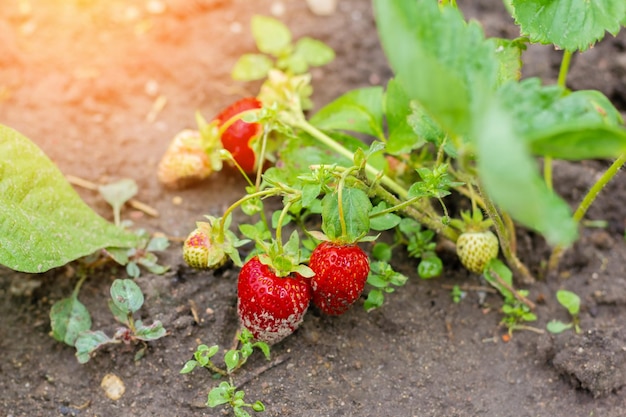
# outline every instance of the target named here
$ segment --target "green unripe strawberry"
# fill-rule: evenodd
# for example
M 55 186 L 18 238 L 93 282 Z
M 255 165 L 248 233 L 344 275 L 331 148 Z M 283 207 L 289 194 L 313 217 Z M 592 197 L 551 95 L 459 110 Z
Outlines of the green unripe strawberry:
M 461 233 L 456 243 L 456 247 L 457 253 L 461 262 L 469 271 L 477 273 L 482 273 L 490 260 L 498 256 L 499 248 L 499 243 L 497 238 L 492 231 L 469 232 Z
M 183 244 L 183 257 L 186 263 L 191 267 L 197 269 L 216 269 L 224 265 L 228 258 L 222 249 L 212 244 L 207 231 L 200 227 L 191 232 Z

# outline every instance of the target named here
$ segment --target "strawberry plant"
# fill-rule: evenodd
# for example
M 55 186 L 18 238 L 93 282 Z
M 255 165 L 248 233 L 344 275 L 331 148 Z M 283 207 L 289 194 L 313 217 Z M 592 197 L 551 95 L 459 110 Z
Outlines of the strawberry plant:
M 363 305 L 368 310 L 382 306 L 385 294 L 404 284 L 407 277 L 392 270 L 393 251 L 404 247 L 408 255 L 419 260 L 416 274 L 425 279 L 437 277 L 447 268 L 439 254 L 447 248 L 457 254 L 460 263 L 472 274 L 481 275 L 503 295 L 502 324 L 509 330 L 538 330 L 525 324 L 537 320 L 528 291 L 514 286 L 531 284 L 535 279 L 516 253 L 516 228 L 523 227 L 540 234 L 553 249 L 546 272 L 556 271 L 562 252 L 577 239 L 582 220 L 591 203 L 626 160 L 626 130 L 619 112 L 606 96 L 597 91 L 570 91 L 566 83 L 572 53 L 581 52 L 603 37 L 605 32 L 616 33 L 626 20 L 626 3 L 615 0 L 603 0 L 592 4 L 558 0 L 546 5 L 540 0 L 511 1 L 507 4 L 523 35 L 515 39 L 487 38 L 477 22 L 466 22 L 454 1 L 414 0 L 372 0 L 379 34 L 394 75 L 386 85 L 350 90 L 310 115 L 311 76 L 306 72 L 309 66 L 326 63 L 333 56 L 319 43 L 304 40 L 293 45 L 288 28 L 271 18 L 254 17 L 251 30 L 261 54 L 247 54 L 237 62 L 233 75 L 237 80 L 264 80 L 256 99 L 244 98 L 245 106 L 200 126 L 218 146 L 204 146 L 210 157 L 233 160 L 248 180 L 246 194 L 218 217 L 208 216 L 211 225 L 203 228 L 208 239 L 195 239 L 191 264 L 206 267 L 222 264 L 225 255 L 241 268 L 238 285 L 238 311 L 242 325 L 261 341 L 275 344 L 296 330 L 309 307 L 309 298 L 320 312 L 332 315 L 345 314 L 361 297 L 367 282 L 373 287 Z M 554 159 L 577 161 L 600 158 L 615 160 L 572 212 L 553 184 Z M 522 52 L 531 41 L 552 44 L 564 51 L 557 85 L 545 85 L 540 78 L 521 79 Z M 244 262 L 239 259 L 238 247 L 247 244 L 228 226 L 233 211 L 240 208 L 251 220 L 238 225 L 239 233 L 256 244 Z M 226 130 L 232 124 L 248 132 L 241 148 L 249 157 L 239 162 Z M 282 231 L 288 224 L 294 231 L 283 247 Z M 268 198 L 283 207 L 271 213 Z M 391 237 L 392 243 L 378 242 L 381 233 Z M 572 21 L 581 22 L 581 30 L 569 30 Z M 452 295 L 456 303 L 462 296 L 457 286 Z M 369 253 L 360 246 L 375 241 Z M 254 182 L 246 175 L 256 173 Z

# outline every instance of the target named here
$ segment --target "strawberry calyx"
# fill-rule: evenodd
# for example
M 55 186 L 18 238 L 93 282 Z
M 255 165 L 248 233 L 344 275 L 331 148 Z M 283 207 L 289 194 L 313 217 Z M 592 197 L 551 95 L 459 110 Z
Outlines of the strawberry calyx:
M 461 219 L 454 219 L 450 220 L 450 226 L 457 228 L 460 232 L 483 232 L 488 231 L 493 224 L 493 221 L 490 219 L 484 219 L 483 214 L 481 210 L 476 209 L 471 212 L 467 211 L 460 211 Z
M 229 216 L 225 219 L 215 217 L 207 215 L 205 216 L 208 221 L 204 222 L 197 222 L 197 228 L 205 234 L 211 243 L 211 249 L 208 254 L 207 262 L 210 267 L 224 263 L 226 258 L 230 258 L 236 266 L 241 266 L 242 262 L 237 249 L 250 241 L 243 239 L 239 239 L 233 232 L 228 229 L 232 218 Z
M 258 255 L 259 261 L 270 268 L 277 277 L 288 277 L 295 273 L 306 278 L 311 278 L 315 273 L 306 265 L 302 264 L 303 258 L 299 242 L 299 236 L 296 230 L 291 235 L 289 240 L 284 246 L 280 244 L 279 240 L 272 240 L 269 242 L 257 242 L 257 246 L 261 247 L 263 252 Z

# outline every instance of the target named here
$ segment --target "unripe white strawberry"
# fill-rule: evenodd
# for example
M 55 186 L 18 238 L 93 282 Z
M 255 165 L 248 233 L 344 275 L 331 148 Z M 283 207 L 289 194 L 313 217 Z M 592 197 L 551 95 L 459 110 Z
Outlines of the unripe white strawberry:
M 469 231 L 461 234 L 456 243 L 457 253 L 462 264 L 470 271 L 476 273 L 482 273 L 490 260 L 498 256 L 499 248 L 499 243 L 497 238 L 492 231 L 487 231 L 473 232 Z
M 191 267 L 197 269 L 215 269 L 219 268 L 225 264 L 228 258 L 222 249 L 212 244 L 207 232 L 200 226 L 190 233 L 183 245 L 183 257 L 186 263 Z
M 175 136 L 159 164 L 158 169 L 158 178 L 161 183 L 170 188 L 179 189 L 192 185 L 208 177 L 214 170 L 209 156 L 203 148 L 201 135 L 198 131 L 190 130 L 183 130 Z

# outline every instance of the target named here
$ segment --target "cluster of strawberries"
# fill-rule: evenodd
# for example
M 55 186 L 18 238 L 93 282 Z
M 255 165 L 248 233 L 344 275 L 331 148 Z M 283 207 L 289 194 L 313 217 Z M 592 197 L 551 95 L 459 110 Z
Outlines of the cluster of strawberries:
M 242 324 L 259 340 L 274 344 L 292 333 L 301 323 L 311 301 L 325 314 L 340 315 L 347 311 L 362 294 L 370 270 L 368 257 L 360 247 L 355 244 L 325 241 L 319 244 L 310 256 L 309 267 L 315 274 L 311 277 L 305 277 L 294 271 L 287 276 L 279 276 L 271 266 L 264 264 L 258 255 L 250 259 L 241 268 L 238 281 L 238 312 Z M 213 170 L 207 155 L 206 137 L 204 143 L 199 132 L 187 131 L 176 137 L 168 149 L 159 166 L 159 179 L 167 186 L 178 187 L 208 177 Z M 261 126 L 257 123 L 247 123 L 235 117 L 242 112 L 261 108 L 261 103 L 255 98 L 249 97 L 237 101 L 219 114 L 212 123 L 216 129 L 223 128 L 219 135 L 223 148 L 229 151 L 237 164 L 247 173 L 255 172 L 257 162 L 251 144 L 261 133 Z M 228 258 L 224 252 L 219 253 L 220 260 L 215 262 L 215 252 L 219 251 L 206 228 L 199 227 L 190 234 L 184 243 L 183 256 L 188 265 L 198 269 L 217 268 L 223 265 Z
M 263 263 L 259 256 L 254 256 L 244 264 L 240 271 L 238 281 L 238 313 L 242 324 L 259 340 L 269 343 L 276 343 L 292 333 L 300 325 L 311 301 L 324 313 L 330 315 L 340 315 L 347 311 L 357 300 L 363 291 L 370 269 L 368 257 L 360 247 L 355 244 L 348 244 L 324 241 L 315 248 L 310 257 L 309 266 L 314 273 L 310 279 L 294 272 L 285 277 L 279 276 L 271 266 Z M 197 228 L 187 238 L 183 247 L 183 256 L 187 264 L 198 269 L 216 268 L 222 266 L 224 262 L 218 262 L 213 265 L 208 260 L 215 247 L 209 235 L 201 228 Z

